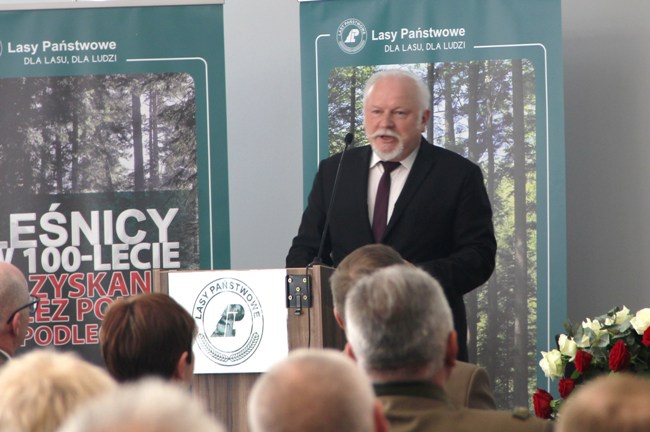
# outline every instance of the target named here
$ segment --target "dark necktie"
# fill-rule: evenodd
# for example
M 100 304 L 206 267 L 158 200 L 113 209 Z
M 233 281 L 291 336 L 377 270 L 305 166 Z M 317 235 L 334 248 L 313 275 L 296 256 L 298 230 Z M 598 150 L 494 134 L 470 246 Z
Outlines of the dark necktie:
M 380 242 L 383 236 L 387 223 L 388 206 L 391 181 L 391 172 L 401 165 L 400 162 L 384 161 L 380 161 L 384 168 L 384 171 L 380 179 L 377 190 L 373 217 L 372 228 L 375 240 L 378 244 Z

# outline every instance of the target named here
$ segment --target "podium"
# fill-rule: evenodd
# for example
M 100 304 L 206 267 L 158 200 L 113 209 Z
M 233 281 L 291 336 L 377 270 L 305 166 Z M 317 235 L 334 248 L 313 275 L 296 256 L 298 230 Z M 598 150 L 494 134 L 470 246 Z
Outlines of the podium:
M 309 268 L 286 268 L 286 286 L 287 304 L 289 308 L 287 319 L 288 345 L 290 350 L 298 348 L 328 348 L 343 349 L 346 337 L 333 316 L 333 303 L 329 280 L 334 269 L 324 266 L 314 266 Z M 248 395 L 255 381 L 262 374 L 256 373 L 227 374 L 194 374 L 192 392 L 203 400 L 209 411 L 222 421 L 229 432 L 247 432 L 247 405 Z M 169 271 L 155 270 L 152 277 L 153 291 L 169 294 L 168 276 Z M 220 271 L 208 270 L 216 275 Z

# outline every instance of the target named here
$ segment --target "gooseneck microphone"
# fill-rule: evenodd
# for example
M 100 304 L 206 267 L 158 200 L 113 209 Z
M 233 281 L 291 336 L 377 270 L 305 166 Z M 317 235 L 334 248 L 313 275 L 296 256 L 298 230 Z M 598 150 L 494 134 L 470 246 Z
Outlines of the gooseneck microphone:
M 309 265 L 310 266 L 322 264 L 322 255 L 326 238 L 328 233 L 330 220 L 333 204 L 338 188 L 339 177 L 342 164 L 345 154 L 349 146 L 354 141 L 354 134 L 350 132 L 346 134 L 344 141 L 345 145 L 340 157 L 332 189 L 332 193 L 328 207 L 325 222 L 321 236 L 319 249 L 317 255 Z

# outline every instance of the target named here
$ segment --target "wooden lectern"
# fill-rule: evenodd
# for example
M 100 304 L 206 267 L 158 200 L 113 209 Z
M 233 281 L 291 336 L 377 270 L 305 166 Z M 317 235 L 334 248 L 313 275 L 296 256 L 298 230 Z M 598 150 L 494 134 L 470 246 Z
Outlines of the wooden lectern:
M 287 321 L 289 349 L 304 348 L 330 348 L 343 349 L 345 342 L 345 335 L 336 322 L 333 313 L 333 302 L 329 282 L 333 269 L 325 266 L 316 266 L 309 268 L 296 268 L 286 269 L 287 303 L 289 308 Z M 255 372 L 245 374 L 195 374 L 193 382 L 193 392 L 203 400 L 210 411 L 224 423 L 229 432 L 247 432 L 247 403 L 248 395 L 255 381 L 261 375 Z M 168 271 L 155 270 L 153 276 L 153 291 L 168 293 Z M 306 274 L 309 278 L 308 290 L 305 290 Z

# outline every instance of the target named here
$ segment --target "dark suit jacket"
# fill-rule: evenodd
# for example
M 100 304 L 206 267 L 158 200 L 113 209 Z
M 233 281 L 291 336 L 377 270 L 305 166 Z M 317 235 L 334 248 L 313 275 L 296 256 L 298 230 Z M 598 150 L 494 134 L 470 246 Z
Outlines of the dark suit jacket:
M 463 295 L 484 283 L 492 273 L 495 264 L 496 244 L 492 222 L 492 212 L 480 168 L 465 158 L 451 151 L 432 145 L 423 139 L 414 163 L 388 223 L 382 242 L 392 247 L 407 260 L 426 270 L 441 283 L 451 307 L 461 349 L 460 360 L 466 360 L 466 320 Z M 348 254 L 361 246 L 375 242 L 368 215 L 367 197 L 369 165 L 372 151 L 369 145 L 346 151 L 341 167 L 338 189 L 332 207 L 329 231 L 324 247 L 323 264 L 336 266 Z M 311 263 L 317 254 L 341 153 L 321 161 L 297 235 L 294 239 L 286 260 L 287 267 L 303 267 Z

